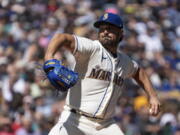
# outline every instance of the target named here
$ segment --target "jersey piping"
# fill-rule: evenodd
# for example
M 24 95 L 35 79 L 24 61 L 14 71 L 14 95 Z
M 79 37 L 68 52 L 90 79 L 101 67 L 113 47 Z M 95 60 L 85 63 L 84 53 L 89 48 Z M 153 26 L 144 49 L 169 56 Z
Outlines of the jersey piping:
M 107 91 L 110 85 L 112 80 L 110 80 L 109 84 L 108 84 L 108 87 L 107 87 L 103 96 L 102 100 L 101 101 L 95 113 L 94 113 L 94 115 L 93 115 L 94 118 L 95 116 L 98 112 L 99 111 L 102 104 L 107 93 Z M 113 63 L 109 55 L 107 55 L 111 63 L 111 74 L 113 70 Z M 112 77 L 112 76 L 111 76 Z M 111 78 L 112 79 L 112 78 Z
M 73 53 L 73 55 L 75 55 L 78 49 L 78 40 L 76 36 L 74 34 L 73 36 L 75 40 L 75 47 Z

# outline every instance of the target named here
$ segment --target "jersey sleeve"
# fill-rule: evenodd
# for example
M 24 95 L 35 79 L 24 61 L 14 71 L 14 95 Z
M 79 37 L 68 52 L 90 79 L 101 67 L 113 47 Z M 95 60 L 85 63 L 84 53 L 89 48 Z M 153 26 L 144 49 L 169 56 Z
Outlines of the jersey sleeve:
M 132 77 L 137 71 L 139 67 L 138 63 L 130 58 L 131 57 L 125 56 L 123 57 L 124 65 L 125 73 L 125 77 L 128 78 Z
M 132 60 L 131 59 L 132 63 L 132 66 L 129 67 L 131 68 L 130 71 L 129 75 L 132 76 L 136 73 L 139 67 L 138 63 L 136 61 Z
M 75 41 L 75 48 L 73 52 L 73 55 L 77 54 L 76 53 L 80 54 L 84 56 L 89 56 L 93 54 L 93 52 L 95 52 L 98 48 L 98 47 L 96 44 L 95 45 L 93 41 L 87 38 L 81 37 L 74 35 Z

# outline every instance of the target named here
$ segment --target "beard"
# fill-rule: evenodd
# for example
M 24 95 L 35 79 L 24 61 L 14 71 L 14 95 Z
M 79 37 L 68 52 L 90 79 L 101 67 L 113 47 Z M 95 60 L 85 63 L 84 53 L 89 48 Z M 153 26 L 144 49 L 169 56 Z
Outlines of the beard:
M 107 48 L 116 47 L 119 41 L 115 40 L 112 40 L 111 37 L 105 36 L 106 37 L 99 38 L 99 40 L 104 47 Z

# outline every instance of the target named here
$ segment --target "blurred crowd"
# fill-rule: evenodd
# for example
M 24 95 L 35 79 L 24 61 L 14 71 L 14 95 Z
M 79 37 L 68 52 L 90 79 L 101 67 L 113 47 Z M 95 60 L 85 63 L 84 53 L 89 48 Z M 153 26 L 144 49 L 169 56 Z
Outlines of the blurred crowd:
M 126 135 L 180 135 L 180 0 L 86 0 L 0 0 L 0 135 L 47 135 L 49 130 L 58 120 L 59 116 L 63 110 L 64 100 L 66 93 L 60 93 L 52 88 L 45 77 L 41 68 L 45 51 L 50 40 L 55 33 L 69 33 L 87 37 L 91 39 L 97 39 L 97 30 L 92 26 L 96 19 L 105 12 L 110 12 L 119 14 L 124 19 L 124 39 L 119 45 L 118 49 L 126 53 L 144 67 L 150 78 L 154 87 L 156 88 L 162 104 L 162 113 L 157 117 L 153 117 L 149 116 L 147 110 L 148 104 L 148 100 L 143 91 L 133 80 L 129 80 L 125 81 L 124 90 L 122 95 L 117 103 L 116 114 L 115 118 Z M 65 62 L 67 61 L 66 54 L 59 53 L 56 58 L 62 58 Z

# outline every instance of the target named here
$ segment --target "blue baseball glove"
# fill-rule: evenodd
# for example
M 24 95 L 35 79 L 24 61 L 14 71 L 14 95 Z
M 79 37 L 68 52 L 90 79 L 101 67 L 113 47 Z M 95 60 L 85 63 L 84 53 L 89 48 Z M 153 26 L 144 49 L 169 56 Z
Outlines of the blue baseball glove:
M 71 87 L 75 85 L 78 79 L 78 73 L 75 72 L 62 65 L 61 61 L 59 61 L 55 59 L 51 59 L 51 60 L 46 61 L 43 66 L 43 70 L 45 71 L 47 77 L 50 82 L 56 89 L 64 92 L 68 90 Z

